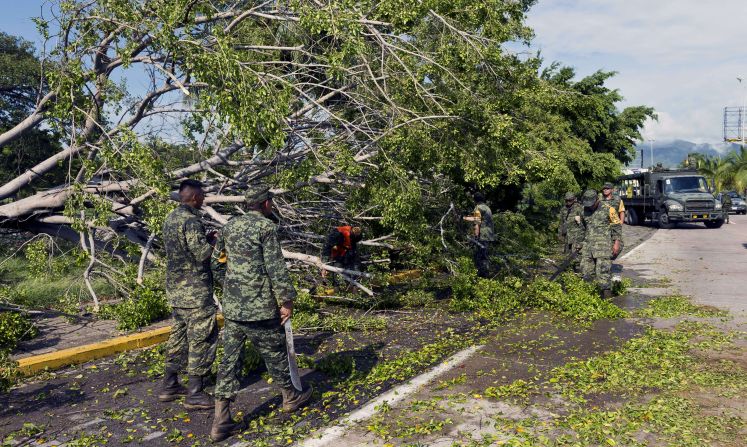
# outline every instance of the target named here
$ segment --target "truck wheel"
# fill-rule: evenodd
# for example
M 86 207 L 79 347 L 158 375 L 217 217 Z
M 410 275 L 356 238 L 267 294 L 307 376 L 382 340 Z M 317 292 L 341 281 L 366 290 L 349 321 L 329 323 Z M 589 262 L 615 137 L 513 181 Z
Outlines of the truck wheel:
M 667 212 L 663 212 L 659 214 L 658 224 L 659 228 L 664 229 L 670 229 L 674 228 L 676 224 L 670 221 Z
M 632 226 L 639 225 L 639 219 L 637 215 L 637 213 L 635 209 L 631 208 L 631 209 L 626 210 L 625 218 L 626 222 L 624 222 L 628 225 Z
M 716 219 L 718 220 L 710 221 L 705 221 L 704 223 L 707 228 L 709 228 L 714 229 L 719 228 L 724 224 L 724 220 L 722 219 Z

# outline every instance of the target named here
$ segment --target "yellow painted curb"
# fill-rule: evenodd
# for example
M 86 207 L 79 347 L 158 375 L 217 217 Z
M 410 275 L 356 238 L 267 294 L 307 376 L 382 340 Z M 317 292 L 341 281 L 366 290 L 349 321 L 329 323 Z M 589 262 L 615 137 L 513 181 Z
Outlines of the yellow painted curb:
M 18 371 L 26 377 L 41 371 L 58 369 L 66 366 L 83 363 L 109 356 L 122 352 L 146 347 L 161 343 L 167 340 L 171 331 L 171 325 L 144 332 L 123 336 L 100 342 L 61 350 L 50 353 L 27 357 L 18 360 Z M 218 314 L 216 318 L 218 323 L 222 328 L 224 321 L 223 316 Z

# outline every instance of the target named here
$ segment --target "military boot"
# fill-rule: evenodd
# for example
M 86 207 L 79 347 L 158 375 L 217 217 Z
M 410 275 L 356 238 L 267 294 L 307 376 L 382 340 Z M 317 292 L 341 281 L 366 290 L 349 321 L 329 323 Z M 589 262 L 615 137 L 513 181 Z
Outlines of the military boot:
M 184 403 L 185 408 L 190 410 L 201 409 L 212 409 L 215 405 L 214 400 L 211 396 L 204 392 L 204 386 L 203 382 L 204 378 L 201 376 L 193 376 L 189 375 L 188 393 Z
M 170 368 L 165 371 L 161 390 L 158 396 L 159 401 L 164 402 L 169 402 L 187 394 L 187 389 L 178 382 L 178 369 Z
M 287 412 L 291 412 L 295 411 L 309 401 L 313 391 L 313 387 L 309 385 L 307 389 L 299 392 L 293 387 L 282 390 L 283 404 L 283 410 Z
M 603 289 L 602 292 L 602 298 L 608 300 L 610 300 L 612 297 L 612 290 L 610 289 Z
M 214 418 L 210 433 L 210 437 L 213 442 L 220 442 L 240 432 L 243 428 L 243 422 L 234 422 L 230 412 L 230 405 L 231 401 L 227 399 L 216 399 L 215 404 L 215 409 Z

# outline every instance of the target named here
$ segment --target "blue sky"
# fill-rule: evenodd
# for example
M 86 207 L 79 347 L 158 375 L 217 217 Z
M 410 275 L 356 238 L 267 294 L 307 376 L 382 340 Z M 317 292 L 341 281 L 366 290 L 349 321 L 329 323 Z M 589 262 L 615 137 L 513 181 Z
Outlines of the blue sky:
M 558 61 L 577 68 L 578 75 L 586 75 L 600 69 L 620 72 L 609 84 L 620 89 L 626 100 L 626 105 L 647 105 L 655 107 L 660 117 L 659 123 L 647 123 L 644 136 L 659 141 L 682 139 L 698 142 L 719 143 L 721 139 L 723 106 L 741 106 L 747 99 L 747 81 L 743 87 L 736 81 L 737 76 L 747 79 L 747 36 L 744 31 L 747 14 L 747 0 L 540 0 L 528 15 L 528 23 L 537 33 L 532 49 L 540 50 L 547 63 Z M 30 17 L 38 15 L 44 4 L 48 10 L 50 2 L 44 0 L 0 0 L 0 30 L 40 43 Z

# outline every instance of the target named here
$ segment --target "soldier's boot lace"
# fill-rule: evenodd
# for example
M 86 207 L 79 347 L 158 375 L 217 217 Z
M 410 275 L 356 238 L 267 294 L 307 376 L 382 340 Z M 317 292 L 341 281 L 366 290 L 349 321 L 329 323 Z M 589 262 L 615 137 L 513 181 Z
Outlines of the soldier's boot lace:
M 170 368 L 165 371 L 161 390 L 158 396 L 159 401 L 164 402 L 169 402 L 187 394 L 187 389 L 179 383 L 178 376 L 178 370 L 176 369 Z
M 314 388 L 310 385 L 304 390 L 299 392 L 293 387 L 287 388 L 282 390 L 283 404 L 283 410 L 286 412 L 292 412 L 297 410 L 310 400 Z
M 605 289 L 603 290 L 602 291 L 602 298 L 608 300 L 612 298 L 612 290 L 610 289 Z
M 200 376 L 194 376 L 190 375 L 189 377 L 188 392 L 187 397 L 184 402 L 184 407 L 190 410 L 201 409 L 212 409 L 215 405 L 214 400 L 211 396 L 204 392 L 204 377 Z
M 232 417 L 230 411 L 230 405 L 231 401 L 228 399 L 216 399 L 215 404 L 215 409 L 214 418 L 210 433 L 211 440 L 215 442 L 220 442 L 238 433 L 243 430 L 244 426 L 243 422 L 235 422 Z

